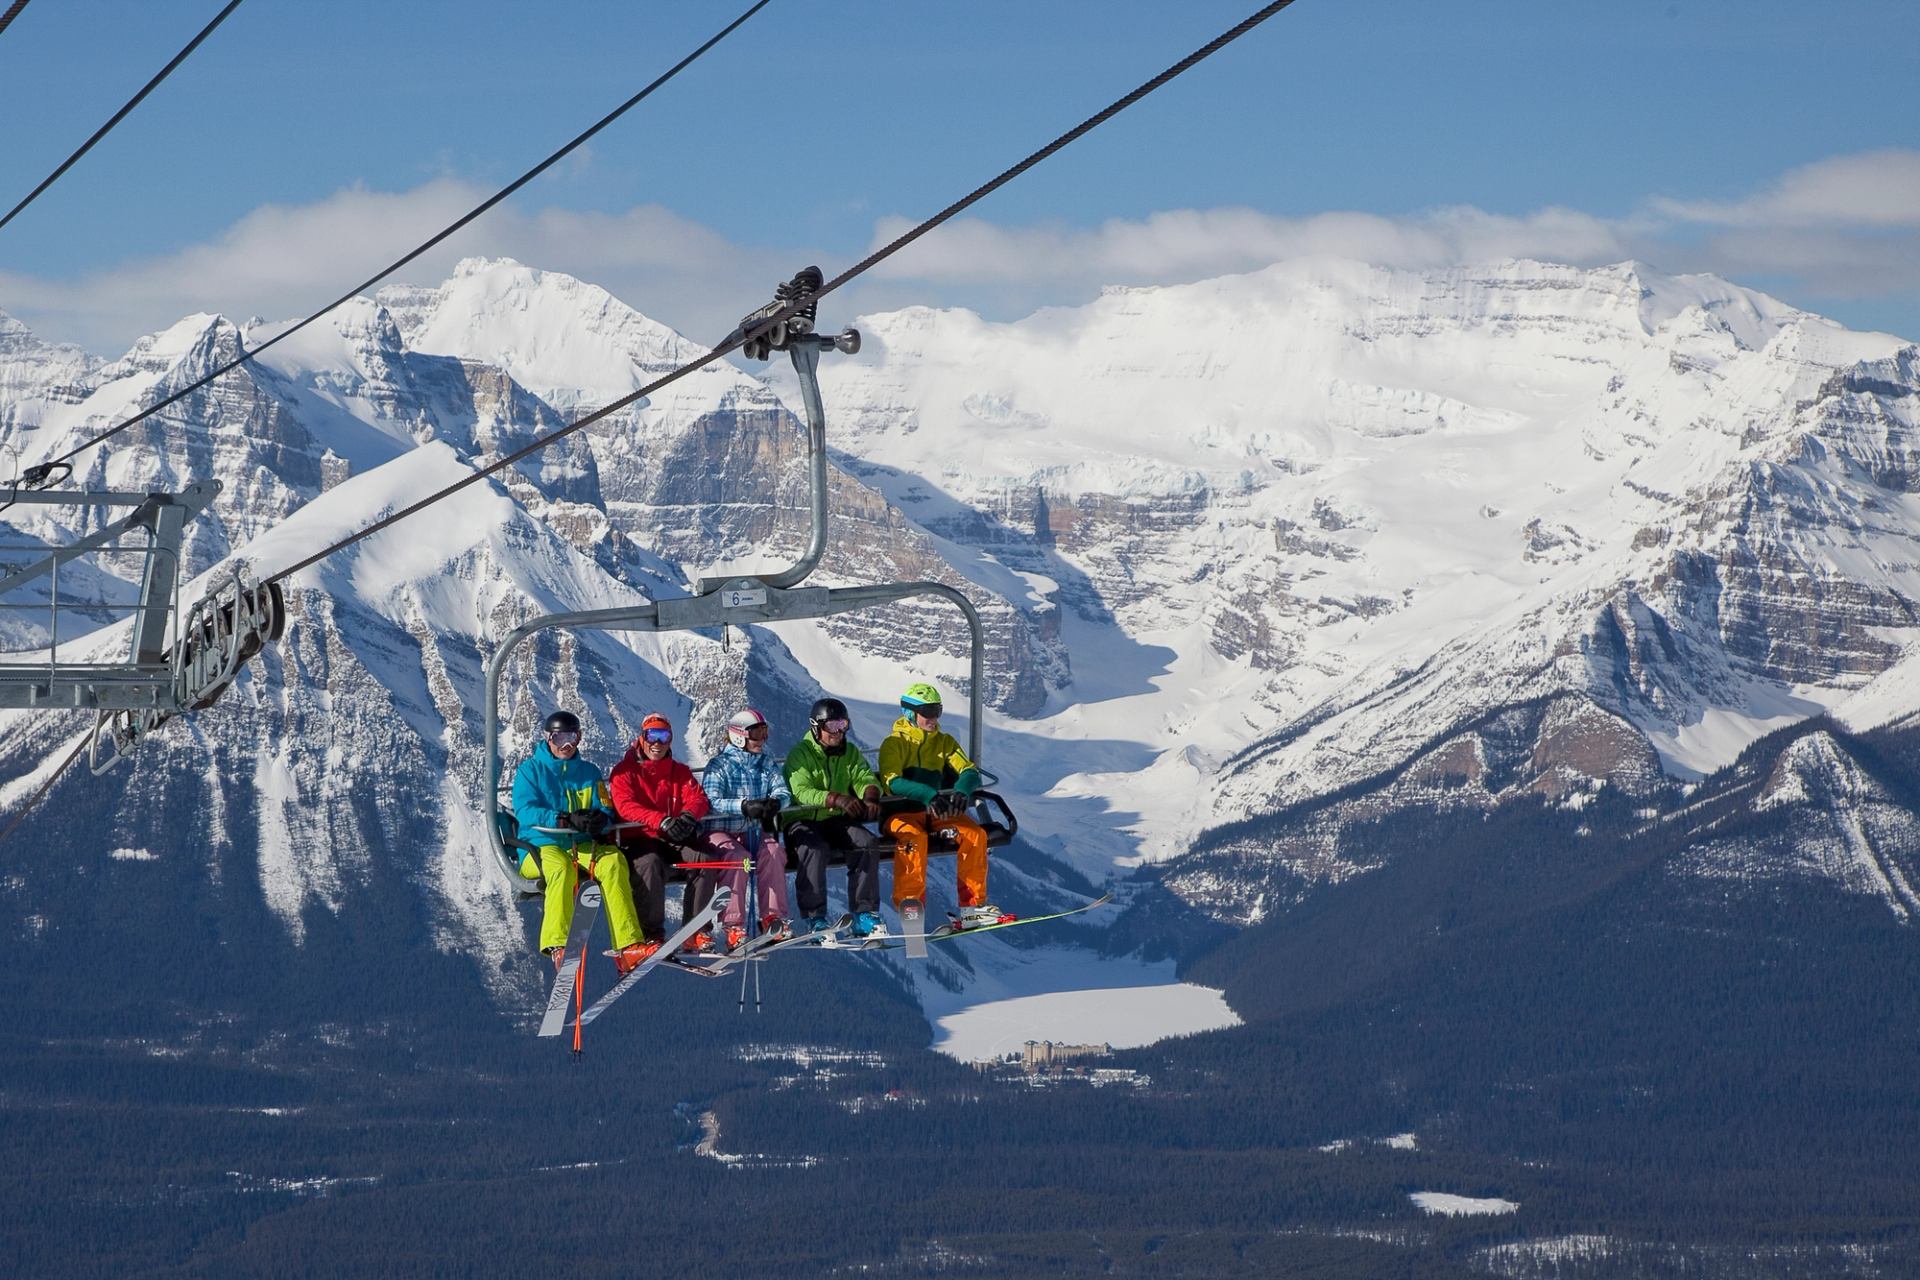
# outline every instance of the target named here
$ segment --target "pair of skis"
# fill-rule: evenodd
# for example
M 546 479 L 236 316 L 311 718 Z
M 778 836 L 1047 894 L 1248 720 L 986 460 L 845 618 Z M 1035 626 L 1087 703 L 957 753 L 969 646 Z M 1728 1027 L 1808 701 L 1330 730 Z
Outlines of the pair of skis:
M 844 914 L 828 929 L 800 934 L 779 941 L 756 946 L 757 938 L 739 951 L 723 954 L 709 961 L 686 961 L 683 968 L 718 975 L 741 963 L 760 961 L 780 950 L 804 946 L 847 952 L 905 949 L 909 958 L 925 957 L 927 942 L 943 942 L 964 937 L 972 937 L 1003 929 L 1059 920 L 1112 903 L 1112 894 L 1104 894 L 1094 900 L 1057 912 L 1032 916 L 1006 917 L 995 923 L 961 929 L 958 918 L 949 913 L 949 921 L 930 931 L 914 929 L 924 918 L 918 913 L 904 917 L 902 934 L 850 939 L 846 932 L 853 918 Z
M 889 949 L 904 948 L 910 958 L 915 956 L 918 943 L 918 955 L 924 956 L 926 942 L 943 942 L 961 938 L 969 938 L 1004 929 L 1059 920 L 1109 904 L 1112 900 L 1111 894 L 1102 894 L 1099 898 L 1061 911 L 1036 916 L 1007 916 L 994 923 L 962 928 L 958 917 L 950 913 L 948 922 L 918 936 L 906 930 L 901 936 L 869 940 L 863 949 Z
M 563 1033 L 569 1003 L 574 1006 L 574 1051 L 580 1051 L 581 1029 L 657 967 L 667 964 L 700 977 L 720 977 L 738 965 L 757 962 L 780 950 L 801 946 L 847 951 L 905 949 L 910 958 L 925 957 L 927 944 L 980 935 L 1003 929 L 1058 920 L 1110 904 L 1110 894 L 1059 912 L 1033 916 L 1003 918 L 999 922 L 962 929 L 957 916 L 931 931 L 923 931 L 923 913 L 914 910 L 903 914 L 903 934 L 851 939 L 845 937 L 853 917 L 844 914 L 832 927 L 775 940 L 764 934 L 735 951 L 702 961 L 689 960 L 678 953 L 698 932 L 713 927 L 732 898 L 728 887 L 720 885 L 705 908 L 691 917 L 648 958 L 624 976 L 592 1005 L 583 1008 L 583 989 L 579 979 L 587 945 L 604 899 L 597 883 L 584 885 L 538 1035 L 551 1038 Z
M 562 957 L 538 1033 L 540 1037 L 557 1037 L 564 1028 L 568 1004 L 579 1005 L 579 974 L 585 958 L 585 949 L 603 902 L 603 894 L 599 884 L 590 881 L 581 888 Z
M 695 934 L 714 925 L 731 898 L 730 888 L 719 886 L 705 908 L 688 918 L 652 955 L 625 975 L 593 1004 L 582 1009 L 581 987 L 578 980 L 585 948 L 601 904 L 600 886 L 591 884 L 583 889 L 568 940 L 568 948 L 558 973 L 539 1032 L 540 1037 L 558 1036 L 564 1027 L 567 1005 L 571 1002 L 575 1008 L 575 1051 L 579 1050 L 579 1030 L 599 1017 L 610 1005 L 661 964 L 677 962 L 677 953 Z

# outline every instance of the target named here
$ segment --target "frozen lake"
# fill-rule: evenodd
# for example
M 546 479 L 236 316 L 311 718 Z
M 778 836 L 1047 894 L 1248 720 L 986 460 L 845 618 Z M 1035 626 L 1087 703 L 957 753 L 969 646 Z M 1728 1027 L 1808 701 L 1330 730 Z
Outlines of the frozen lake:
M 957 994 L 929 981 L 919 983 L 920 998 L 936 1031 L 934 1049 L 962 1061 L 999 1057 L 1020 1050 L 1028 1040 L 1111 1044 L 1115 1049 L 1145 1046 L 1170 1037 L 1238 1025 L 1239 1021 L 1219 991 L 1175 980 L 1172 961 L 1149 963 L 1130 958 L 1105 959 L 1081 950 L 1063 948 L 1021 953 L 1021 962 L 984 972 Z

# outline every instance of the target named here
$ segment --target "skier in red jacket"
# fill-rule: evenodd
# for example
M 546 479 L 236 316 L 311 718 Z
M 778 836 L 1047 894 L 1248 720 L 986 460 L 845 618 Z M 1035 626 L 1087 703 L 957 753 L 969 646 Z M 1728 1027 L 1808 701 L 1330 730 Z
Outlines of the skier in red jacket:
M 655 712 L 643 718 L 640 735 L 609 774 L 608 785 L 612 805 L 622 822 L 639 824 L 639 829 L 621 832 L 622 843 L 629 853 L 643 931 L 648 940 L 664 939 L 664 885 L 667 865 L 689 859 L 739 861 L 749 856 L 736 835 L 725 831 L 703 831 L 699 821 L 711 812 L 711 803 L 688 766 L 672 758 L 673 726 L 665 715 Z M 683 919 L 704 909 L 719 881 L 714 872 L 708 870 L 691 873 L 683 900 Z M 712 935 L 704 930 L 688 942 L 683 950 L 695 952 L 712 947 Z

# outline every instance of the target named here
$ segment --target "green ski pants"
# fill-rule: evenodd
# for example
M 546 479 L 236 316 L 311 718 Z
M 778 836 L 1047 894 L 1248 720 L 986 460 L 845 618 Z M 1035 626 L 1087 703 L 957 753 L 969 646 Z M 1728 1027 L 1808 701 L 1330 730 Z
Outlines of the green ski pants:
M 588 868 L 602 888 L 614 948 L 619 949 L 640 940 L 640 928 L 631 885 L 629 864 L 625 854 L 613 846 L 585 842 L 570 852 L 552 844 L 539 848 L 540 870 L 536 874 L 529 858 L 522 855 L 519 872 L 526 879 L 544 878 L 546 887 L 540 941 L 541 950 L 565 946 L 574 913 L 579 870 Z

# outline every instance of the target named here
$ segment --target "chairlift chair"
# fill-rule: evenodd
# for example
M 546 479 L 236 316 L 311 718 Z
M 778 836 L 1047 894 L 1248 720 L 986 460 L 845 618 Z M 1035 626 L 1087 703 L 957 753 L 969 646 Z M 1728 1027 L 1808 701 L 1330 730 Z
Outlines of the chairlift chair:
M 510 893 L 530 897 L 544 893 L 543 883 L 520 875 L 521 856 L 532 849 L 517 838 L 517 822 L 501 799 L 500 686 L 508 664 L 522 642 L 552 629 L 678 631 L 815 619 L 921 596 L 944 597 L 962 611 L 970 633 L 969 753 L 978 766 L 982 753 L 983 632 L 976 608 L 963 593 L 943 583 L 918 581 L 838 588 L 802 586 L 825 554 L 829 523 L 824 409 L 816 375 L 821 352 L 858 353 L 861 335 L 851 328 L 833 337 L 815 332 L 815 306 L 810 300 L 741 347 L 750 358 L 767 359 L 774 350 L 788 352 L 799 379 L 808 428 L 810 539 L 800 559 L 786 569 L 764 574 L 700 579 L 695 594 L 621 608 L 558 613 L 534 618 L 511 631 L 496 648 L 488 664 L 485 710 L 486 794 L 495 805 L 486 826 L 497 869 Z M 773 301 L 745 318 L 730 340 L 752 333 L 799 299 L 809 299 L 823 281 L 818 268 L 808 267 L 777 289 Z M 987 831 L 989 848 L 1005 845 L 1017 831 L 1017 820 L 1003 798 L 990 791 L 975 792 L 974 816 Z M 955 842 L 935 832 L 930 853 L 953 853 Z M 916 801 L 882 800 L 883 810 L 921 810 Z M 735 819 L 729 817 L 703 823 L 709 829 Z M 891 848 L 883 845 L 882 859 L 891 859 Z M 989 785 L 997 779 L 982 767 Z

